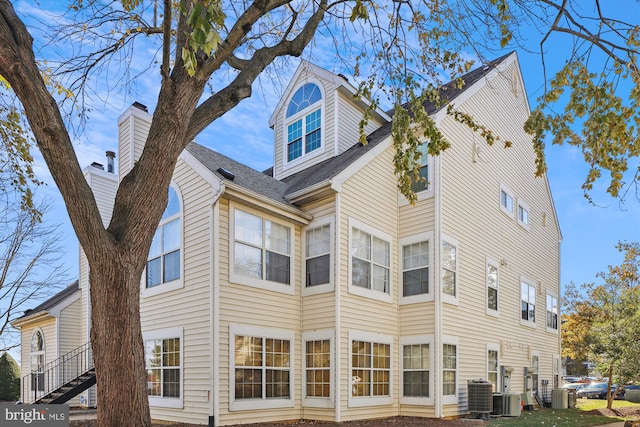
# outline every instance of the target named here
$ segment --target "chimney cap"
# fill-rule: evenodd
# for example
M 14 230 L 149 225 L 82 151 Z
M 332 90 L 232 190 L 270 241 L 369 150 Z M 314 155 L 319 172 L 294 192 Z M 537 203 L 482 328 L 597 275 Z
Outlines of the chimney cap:
M 147 106 L 137 101 L 133 103 L 132 106 L 141 110 L 148 113 L 148 109 Z
M 114 158 L 116 157 L 116 153 L 113 151 L 109 151 L 111 150 L 107 151 L 106 152 L 106 157 L 110 158 Z
M 104 168 L 102 164 L 97 162 L 93 162 L 92 164 L 91 162 L 91 166 L 104 170 Z

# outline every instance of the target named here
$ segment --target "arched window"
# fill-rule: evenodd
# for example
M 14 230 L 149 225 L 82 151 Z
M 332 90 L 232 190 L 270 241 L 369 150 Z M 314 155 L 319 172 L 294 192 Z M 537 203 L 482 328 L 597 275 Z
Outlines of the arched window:
M 167 206 L 162 216 L 151 245 L 147 264 L 146 287 L 149 288 L 166 283 L 178 280 L 181 278 L 182 213 L 180 198 L 176 190 L 170 186 Z
M 43 333 L 40 329 L 36 329 L 32 336 L 30 353 L 31 367 L 31 387 L 32 391 L 45 391 L 44 374 L 41 370 L 45 364 L 45 342 Z
M 294 94 L 291 99 L 288 106 L 286 115 L 287 123 L 287 162 L 295 160 L 321 147 L 322 143 L 322 137 L 321 133 L 322 119 L 321 107 L 322 95 L 319 87 L 313 83 L 307 83 L 299 88 Z

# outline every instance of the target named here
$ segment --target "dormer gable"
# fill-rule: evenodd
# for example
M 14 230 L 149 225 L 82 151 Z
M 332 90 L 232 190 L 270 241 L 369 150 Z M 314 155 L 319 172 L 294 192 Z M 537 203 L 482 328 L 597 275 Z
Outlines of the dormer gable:
M 366 105 L 354 99 L 356 89 L 345 77 L 335 74 L 303 60 L 299 66 L 269 120 L 269 125 L 274 131 L 274 161 L 273 176 L 277 179 L 282 179 L 323 161 L 340 154 L 358 142 L 359 130 L 358 126 L 363 117 Z M 390 119 L 383 112 L 377 111 L 366 132 L 371 132 Z

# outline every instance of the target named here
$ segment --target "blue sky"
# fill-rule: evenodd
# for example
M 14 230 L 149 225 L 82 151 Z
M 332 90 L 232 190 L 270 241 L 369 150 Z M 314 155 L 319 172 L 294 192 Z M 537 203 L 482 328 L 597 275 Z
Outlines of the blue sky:
M 608 265 L 618 264 L 623 258 L 614 247 L 619 240 L 640 241 L 640 203 L 632 197 L 623 205 L 605 193 L 606 182 L 598 183 L 592 195 L 599 207 L 592 205 L 584 198 L 581 186 L 588 169 L 582 159 L 582 154 L 574 147 L 547 147 L 548 175 L 563 236 L 561 262 L 561 282 L 563 286 L 572 281 L 578 284 L 594 281 L 596 273 L 606 271 Z M 254 88 L 253 96 L 222 117 L 197 138 L 198 142 L 259 170 L 271 167 L 273 155 L 273 134 L 268 125 L 268 120 L 279 98 L 279 94 L 298 64 L 294 59 L 288 69 L 290 74 L 265 75 Z M 111 94 L 108 103 L 94 106 L 85 133 L 75 141 L 79 162 L 83 168 L 95 161 L 105 163 L 105 150 L 117 151 L 117 117 L 135 100 L 149 106 L 152 113 L 158 89 L 157 78 L 148 77 L 118 94 Z M 38 175 L 48 184 L 39 190 L 38 196 L 52 200 L 52 210 L 45 218 L 46 222 L 60 224 L 64 238 L 61 244 L 63 249 L 62 258 L 68 266 L 71 280 L 78 276 L 78 245 L 61 198 L 44 164 L 39 159 L 37 167 Z M 531 107 L 536 106 L 536 99 L 542 92 L 542 64 L 538 55 L 517 50 Z M 330 51 L 315 47 L 315 62 L 334 72 Z M 15 6 L 21 14 L 34 17 L 41 13 L 39 9 L 31 9 L 30 2 L 18 1 Z M 640 5 L 634 0 L 614 1 L 619 10 L 640 10 Z M 559 59 L 548 51 L 546 61 L 551 64 Z M 138 64 L 132 63 L 132 74 L 138 73 Z M 533 44 L 530 50 L 537 51 L 537 45 Z M 554 50 L 562 45 L 551 44 Z M 535 35 L 535 43 L 541 38 Z

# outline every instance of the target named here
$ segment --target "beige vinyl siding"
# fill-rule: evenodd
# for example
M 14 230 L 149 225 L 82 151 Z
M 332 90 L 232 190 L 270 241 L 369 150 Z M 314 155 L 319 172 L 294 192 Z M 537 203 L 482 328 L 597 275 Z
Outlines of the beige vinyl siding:
M 183 268 L 181 276 L 183 280 L 183 288 L 147 297 L 141 298 L 142 333 L 178 327 L 183 329 L 183 347 L 182 364 L 184 409 L 151 407 L 152 418 L 193 423 L 207 423 L 210 412 L 210 395 L 212 376 L 210 346 L 211 338 L 210 317 L 211 261 L 210 242 L 212 238 L 211 222 L 212 206 L 211 188 L 201 177 L 181 160 L 179 160 L 172 180 L 179 186 L 183 211 Z
M 132 168 L 136 161 L 140 158 L 149 130 L 151 122 L 151 116 L 135 107 L 131 106 L 120 118 L 119 125 L 119 149 L 118 174 L 122 179 Z
M 401 205 L 399 209 L 399 238 L 409 237 L 426 232 L 433 232 L 435 228 L 435 198 L 431 197 L 419 201 L 413 206 L 406 204 Z M 433 301 L 410 304 L 403 304 L 399 306 L 400 336 L 428 334 L 433 334 L 435 330 L 435 307 Z M 402 295 L 402 248 L 399 246 L 397 279 L 398 283 L 398 296 Z M 438 276 L 435 269 L 435 265 L 429 265 L 430 276 L 429 291 L 433 294 Z M 431 260 L 436 261 L 432 255 L 435 250 L 435 239 L 431 239 L 429 248 Z
M 59 333 L 58 343 L 60 356 L 61 356 L 75 349 L 84 344 L 81 339 L 81 325 L 80 321 L 81 313 L 81 301 L 79 298 L 61 311 L 58 321 Z
M 81 313 L 81 300 L 78 299 L 61 311 L 58 321 L 58 333 L 59 357 L 61 357 L 85 343 L 81 341 L 82 323 L 80 323 Z M 81 405 L 79 396 L 77 396 L 66 403 L 71 407 L 76 407 Z
M 318 329 L 331 329 L 335 328 L 335 291 L 312 295 L 307 295 L 302 298 L 302 327 L 304 332 Z M 336 224 L 335 217 L 335 197 L 332 196 L 303 207 L 305 212 L 311 214 L 313 218 L 322 220 L 330 218 L 332 222 L 332 231 L 334 239 L 334 244 L 331 250 L 331 263 L 334 263 L 336 258 L 335 243 Z M 301 256 L 299 264 L 302 267 L 305 262 L 305 248 L 301 246 Z M 301 289 L 305 287 L 306 283 L 303 276 L 300 283 Z M 331 279 L 336 287 L 335 268 L 334 275 Z M 313 222 L 309 226 L 311 227 L 315 226 Z M 305 232 L 306 228 L 302 230 Z
M 391 368 L 392 382 L 391 395 L 394 402 L 390 405 L 349 407 L 350 383 L 350 354 L 349 331 L 360 331 L 396 337 L 398 329 L 397 293 L 397 262 L 398 218 L 397 191 L 392 166 L 392 150 L 388 148 L 344 183 L 340 199 L 340 268 L 339 286 L 340 298 L 340 329 L 338 333 L 338 347 L 341 351 L 340 356 L 340 405 L 341 421 L 363 418 L 385 417 L 398 412 L 398 361 L 397 346 L 392 346 L 392 364 Z M 351 217 L 390 236 L 391 266 L 391 295 L 394 302 L 390 303 L 348 293 L 350 271 L 349 238 L 350 234 L 349 223 Z M 372 206 L 376 207 L 372 216 Z
M 337 142 L 337 150 L 336 155 L 340 154 L 358 143 L 360 135 L 359 132 L 359 126 L 364 116 L 364 112 L 362 108 L 358 106 L 353 102 L 352 97 L 341 92 L 336 92 L 338 107 L 338 132 L 339 138 Z M 378 122 L 375 118 L 371 118 L 364 129 L 365 136 L 369 134 L 379 127 L 382 123 Z
M 443 334 L 460 338 L 458 383 L 460 394 L 459 409 L 452 407 L 445 408 L 445 416 L 455 415 L 466 408 L 466 380 L 486 377 L 486 367 L 477 361 L 486 359 L 485 342 L 501 342 L 500 365 L 515 367 L 511 382 L 511 391 L 520 392 L 523 388 L 523 367 L 529 365 L 531 351 L 540 351 L 540 379 L 551 379 L 551 364 L 544 361 L 554 353 L 559 353 L 559 335 L 545 332 L 544 291 L 536 296 L 536 329 L 520 325 L 520 276 L 526 276 L 559 294 L 559 236 L 545 178 L 534 179 L 534 157 L 530 140 L 521 128 L 528 113 L 525 100 L 522 96 L 514 97 L 509 81 L 499 74 L 492 82 L 458 107 L 463 111 L 469 113 L 482 124 L 486 125 L 502 138 L 512 140 L 513 147 L 505 149 L 500 141 L 490 148 L 467 128 L 446 117 L 440 127 L 453 146 L 442 155 L 442 213 L 443 233 L 458 240 L 458 305 L 443 304 Z M 499 268 L 499 318 L 486 314 L 486 257 L 505 262 Z M 500 210 L 500 183 L 505 184 L 514 194 L 514 207 L 521 197 L 529 207 L 529 231 L 517 224 L 516 216 L 510 218 Z M 482 319 L 483 328 L 477 328 L 478 320 L 469 323 L 469 319 Z M 542 224 L 542 213 L 547 215 L 546 225 Z M 473 144 L 480 148 L 473 157 Z M 473 341 L 464 340 L 468 336 L 475 336 Z
M 88 169 L 87 179 L 94 195 L 104 226 L 107 227 L 111 219 L 114 202 L 118 184 L 116 175 L 101 170 L 94 167 L 92 167 L 95 171 Z
M 91 323 L 90 316 L 90 298 L 89 269 L 88 260 L 81 245 L 79 247 L 79 286 L 81 293 L 80 302 L 81 300 L 81 334 L 80 339 L 84 342 L 88 342 L 90 339 L 90 327 Z
M 244 423 L 252 417 L 263 422 L 292 419 L 299 419 L 301 415 L 301 322 L 301 296 L 300 287 L 301 279 L 300 244 L 301 232 L 299 227 L 293 227 L 294 250 L 291 264 L 294 269 L 294 280 L 292 284 L 295 290 L 294 295 L 233 283 L 229 279 L 229 266 L 233 265 L 229 251 L 230 221 L 231 207 L 227 199 L 220 199 L 220 208 L 219 253 L 220 305 L 219 355 L 220 359 L 220 425 Z M 230 363 L 229 332 L 229 325 L 252 326 L 293 332 L 294 338 L 291 344 L 294 354 L 290 379 L 293 385 L 294 407 L 253 410 L 229 411 L 230 388 L 234 386 L 229 383 Z M 240 205 L 234 205 L 268 219 L 283 220 L 253 211 Z
M 118 122 L 118 141 L 119 139 L 118 151 L 116 160 L 118 163 L 118 169 L 117 171 L 120 177 L 124 176 L 131 169 L 132 165 L 131 156 L 132 151 L 131 140 L 132 122 L 129 117 Z

